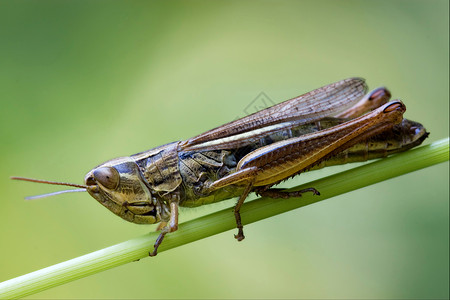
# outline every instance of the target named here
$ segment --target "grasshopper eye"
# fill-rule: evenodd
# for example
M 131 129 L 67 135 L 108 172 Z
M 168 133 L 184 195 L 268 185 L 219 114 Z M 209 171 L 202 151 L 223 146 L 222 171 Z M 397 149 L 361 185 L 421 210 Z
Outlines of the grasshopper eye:
M 111 167 L 102 167 L 100 168 L 95 170 L 93 173 L 95 180 L 105 187 L 109 189 L 114 189 L 118 186 L 120 179 L 119 173 L 118 172 L 115 168 Z

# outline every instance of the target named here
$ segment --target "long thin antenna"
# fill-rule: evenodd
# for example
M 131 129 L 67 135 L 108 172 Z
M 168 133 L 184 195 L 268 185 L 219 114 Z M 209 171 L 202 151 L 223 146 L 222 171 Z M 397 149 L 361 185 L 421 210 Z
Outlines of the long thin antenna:
M 43 198 L 47 197 L 61 194 L 65 193 L 78 192 L 86 192 L 86 189 L 83 188 L 81 189 L 65 190 L 44 194 L 33 196 L 25 197 L 25 200 L 31 200 Z
M 32 182 L 48 184 L 55 185 L 59 185 L 76 187 L 85 189 L 89 188 L 85 185 L 81 185 L 69 183 L 58 182 L 43 180 L 29 178 L 21 177 L 16 177 L 12 176 L 14 177 L 10 177 L 10 179 L 17 180 Z

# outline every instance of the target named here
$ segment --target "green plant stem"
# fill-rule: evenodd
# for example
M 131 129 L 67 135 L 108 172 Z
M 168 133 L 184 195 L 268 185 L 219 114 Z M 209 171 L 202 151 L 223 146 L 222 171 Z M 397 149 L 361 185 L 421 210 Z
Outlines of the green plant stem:
M 244 224 L 248 224 L 285 212 L 314 203 L 382 181 L 449 160 L 449 139 L 448 138 L 406 152 L 312 182 L 289 190 L 297 190 L 308 187 L 314 187 L 321 192 L 321 196 L 304 195 L 301 199 L 293 198 L 281 201 L 268 198 L 261 198 L 244 204 L 241 210 L 242 219 Z M 130 262 L 147 257 L 158 235 L 156 231 L 143 236 L 67 261 L 0 283 L 0 298 L 20 298 L 84 277 Z M 195 241 L 235 228 L 234 216 L 229 208 L 180 224 L 178 231 L 168 235 L 159 249 L 159 253 Z

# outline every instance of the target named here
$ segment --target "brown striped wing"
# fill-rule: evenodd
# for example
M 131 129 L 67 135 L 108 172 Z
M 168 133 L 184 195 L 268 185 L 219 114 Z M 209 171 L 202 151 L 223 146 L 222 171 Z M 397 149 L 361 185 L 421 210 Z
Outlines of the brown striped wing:
M 211 141 L 217 141 L 219 143 L 235 140 L 227 148 L 235 146 L 241 140 L 249 138 L 246 133 L 264 131 L 271 130 L 272 127 L 278 130 L 282 127 L 296 126 L 308 123 L 314 122 L 328 116 L 332 116 L 340 113 L 351 107 L 361 99 L 367 92 L 367 86 L 364 79 L 360 78 L 349 78 L 322 87 L 292 99 L 286 101 L 242 118 L 228 123 L 208 131 L 181 143 L 181 149 L 185 151 L 206 149 L 211 148 Z M 255 137 L 253 133 L 250 133 L 251 137 Z M 270 127 L 266 130 L 261 128 Z

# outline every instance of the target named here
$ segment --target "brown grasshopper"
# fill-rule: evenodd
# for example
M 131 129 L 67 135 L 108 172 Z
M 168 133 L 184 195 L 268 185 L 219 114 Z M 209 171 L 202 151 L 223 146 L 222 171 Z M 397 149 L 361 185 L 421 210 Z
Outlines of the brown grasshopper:
M 239 196 L 234 211 L 238 232 L 234 237 L 240 242 L 244 237 L 240 209 L 249 193 L 254 192 L 260 195 L 276 198 L 298 197 L 306 191 L 319 195 L 318 191 L 312 188 L 294 192 L 287 192 L 271 187 L 286 179 L 306 171 L 332 165 L 383 157 L 418 145 L 429 135 L 421 124 L 403 119 L 406 106 L 399 100 L 388 102 L 390 94 L 386 88 L 378 88 L 367 94 L 367 86 L 362 78 L 350 78 L 323 87 L 216 128 L 185 141 L 174 142 L 137 154 L 108 161 L 96 167 L 85 175 L 85 185 L 62 183 L 16 177 L 14 179 L 79 187 L 86 191 L 99 202 L 117 215 L 128 221 L 140 224 L 160 223 L 161 232 L 149 256 L 154 256 L 165 235 L 178 229 L 178 206 L 192 207 L 216 202 Z

